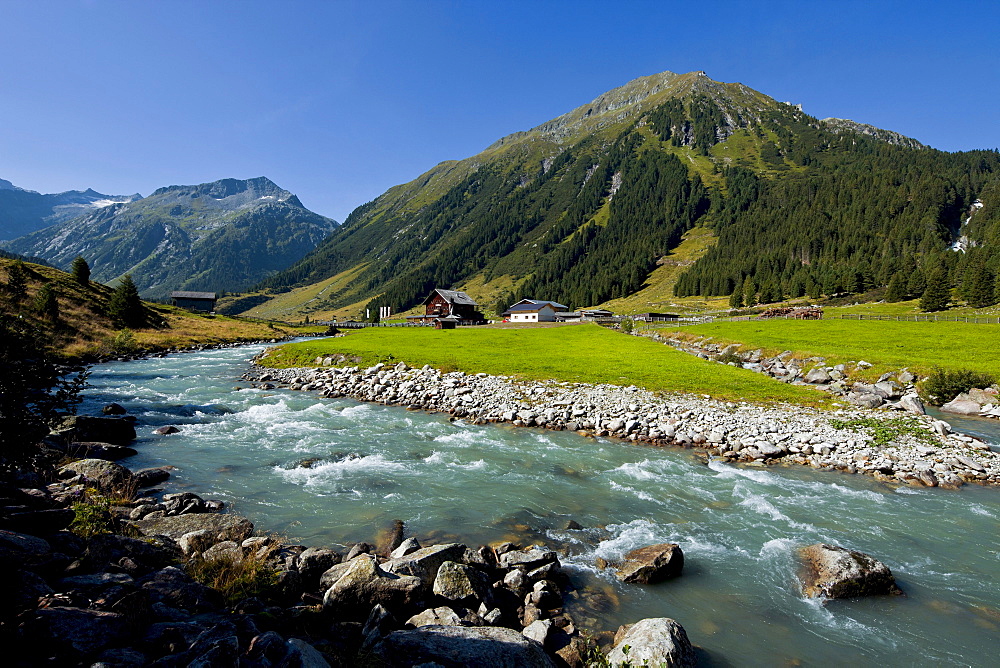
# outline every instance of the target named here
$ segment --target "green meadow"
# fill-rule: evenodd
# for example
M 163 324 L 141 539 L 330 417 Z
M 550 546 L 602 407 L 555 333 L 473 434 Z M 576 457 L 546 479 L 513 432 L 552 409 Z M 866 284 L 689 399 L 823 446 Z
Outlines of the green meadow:
M 775 319 L 723 322 L 662 330 L 686 337 L 710 337 L 714 343 L 740 343 L 743 350 L 762 349 L 772 355 L 789 349 L 799 358 L 818 356 L 827 358 L 826 364 L 864 360 L 874 365 L 867 375 L 872 376 L 906 367 L 915 372 L 928 372 L 936 366 L 951 369 L 968 368 L 1000 376 L 1000 325 L 957 322 L 920 322 L 828 319 L 815 321 Z
M 345 336 L 283 345 L 269 355 L 263 364 L 278 367 L 314 365 L 315 357 L 342 354 L 360 357 L 362 366 L 378 362 L 395 363 L 401 361 L 417 367 L 427 364 L 443 370 L 511 376 L 532 380 L 554 380 L 595 384 L 636 385 L 655 392 L 704 394 L 719 399 L 823 405 L 829 397 L 812 389 L 784 384 L 757 373 L 697 358 L 646 338 L 630 336 L 595 325 L 586 324 L 551 327 L 502 328 L 472 327 L 444 330 L 428 328 L 372 328 L 352 331 Z

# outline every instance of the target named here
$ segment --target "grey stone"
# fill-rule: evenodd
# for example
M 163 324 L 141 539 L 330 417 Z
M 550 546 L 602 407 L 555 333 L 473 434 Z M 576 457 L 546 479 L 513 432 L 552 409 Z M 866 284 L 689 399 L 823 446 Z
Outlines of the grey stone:
M 298 668 L 329 668 L 329 664 L 320 652 L 310 644 L 304 640 L 297 638 L 290 638 L 287 643 L 292 650 L 290 654 L 291 660 L 289 664 L 298 666 Z
M 439 567 L 446 561 L 460 561 L 464 555 L 467 546 L 457 543 L 452 543 L 425 547 L 397 559 L 386 561 L 383 567 L 387 572 L 418 577 L 429 592 L 432 587 Z
M 502 568 L 509 569 L 518 566 L 523 566 L 530 570 L 540 567 L 548 563 L 559 562 L 555 552 L 537 547 L 532 547 L 525 550 L 516 550 L 504 553 L 500 557 L 500 564 Z
M 805 375 L 804 380 L 806 383 L 815 384 L 826 384 L 833 380 L 828 372 L 823 368 L 816 368 L 811 370 Z
M 232 514 L 192 513 L 181 515 L 157 518 L 152 518 L 147 517 L 133 523 L 140 532 L 147 536 L 158 535 L 165 535 L 176 540 L 193 531 L 204 530 L 208 531 L 215 542 L 230 540 L 240 542 L 249 537 L 253 531 L 253 524 L 246 518 Z
M 467 603 L 483 601 L 491 594 L 490 582 L 487 577 L 479 570 L 467 565 L 446 560 L 438 569 L 433 585 L 433 593 L 449 601 Z
M 906 411 L 915 414 L 922 415 L 926 413 L 923 403 L 916 394 L 906 394 L 899 401 L 899 406 Z
M 646 618 L 630 626 L 608 655 L 607 659 L 610 665 L 622 665 L 629 661 L 631 665 L 643 665 L 690 668 L 696 665 L 696 655 L 684 629 L 674 620 L 667 618 Z M 630 650 L 625 653 L 626 645 Z
M 466 668 L 470 666 L 480 666 L 494 668 L 551 668 L 554 664 L 545 653 L 540 644 L 511 629 L 500 627 L 425 626 L 418 629 L 392 632 L 373 649 L 373 656 L 382 661 L 387 668 L 409 668 L 417 664 L 434 662 L 445 668 Z
M 442 605 L 441 607 L 429 609 L 413 616 L 405 623 L 410 626 L 417 627 L 437 625 L 452 626 L 462 626 L 462 619 L 450 608 Z
M 390 558 L 395 559 L 405 556 L 420 549 L 421 546 L 415 537 L 409 537 L 402 542 L 399 546 L 390 553 Z
M 323 600 L 323 608 L 341 618 L 365 618 L 375 604 L 380 604 L 389 609 L 396 610 L 415 605 L 421 598 L 422 583 L 420 578 L 412 575 L 401 575 L 383 570 L 372 556 L 361 556 L 349 562 L 348 570 L 326 591 Z
M 968 415 L 976 415 L 980 413 L 981 407 L 979 403 L 970 399 L 959 399 L 957 398 L 941 406 L 941 411 L 957 414 Z
M 58 472 L 64 478 L 82 474 L 90 484 L 96 485 L 101 491 L 113 491 L 122 490 L 134 484 L 134 476 L 130 470 L 118 464 L 100 459 L 83 459 L 61 466 Z

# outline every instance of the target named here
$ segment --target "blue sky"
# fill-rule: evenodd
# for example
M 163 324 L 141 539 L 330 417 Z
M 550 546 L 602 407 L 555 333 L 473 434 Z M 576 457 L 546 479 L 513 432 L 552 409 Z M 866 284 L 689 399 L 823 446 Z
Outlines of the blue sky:
M 160 186 L 264 175 L 299 195 L 306 207 L 342 221 L 352 209 L 443 160 L 470 157 L 504 134 L 533 127 L 636 77 L 663 71 L 705 70 L 715 80 L 744 83 L 779 100 L 800 103 L 812 116 L 850 118 L 908 134 L 934 147 L 948 151 L 1000 147 L 1000 39 L 1000 5 L 986 2 L 614 2 L 424 1 L 396 2 L 198 1 L 0 0 L 0 178 L 43 193 L 91 187 L 107 194 L 148 193 Z

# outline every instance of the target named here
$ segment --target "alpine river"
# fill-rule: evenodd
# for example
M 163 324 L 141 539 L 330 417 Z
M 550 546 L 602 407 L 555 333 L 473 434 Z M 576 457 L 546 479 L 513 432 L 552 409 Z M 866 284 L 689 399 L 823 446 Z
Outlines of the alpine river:
M 688 450 L 639 446 L 563 432 L 450 422 L 447 416 L 290 391 L 253 389 L 238 379 L 261 345 L 94 366 L 81 414 L 99 414 L 102 404 L 118 402 L 139 419 L 138 454 L 123 463 L 133 468 L 168 465 L 176 467 L 165 491 L 187 490 L 226 501 L 231 510 L 249 517 L 260 530 L 277 532 L 298 543 L 339 548 L 374 537 L 398 518 L 423 544 L 455 540 L 471 545 L 509 540 L 523 544 L 544 543 L 557 550 L 576 583 L 588 589 L 569 606 L 580 625 L 600 632 L 646 617 L 672 617 L 682 624 L 707 665 L 997 665 L 1000 655 L 1000 490 L 969 485 L 957 491 L 884 485 L 866 477 L 794 468 L 756 468 L 701 461 Z M 803 598 L 796 585 L 796 547 L 820 541 L 872 553 L 890 567 L 907 596 L 823 603 Z M 624 585 L 594 566 L 597 556 L 613 561 L 632 548 L 659 542 L 679 542 L 686 556 L 683 576 L 655 586 Z M 167 437 L 153 436 L 153 428 L 176 424 L 182 432 Z M 584 528 L 566 530 L 571 519 Z

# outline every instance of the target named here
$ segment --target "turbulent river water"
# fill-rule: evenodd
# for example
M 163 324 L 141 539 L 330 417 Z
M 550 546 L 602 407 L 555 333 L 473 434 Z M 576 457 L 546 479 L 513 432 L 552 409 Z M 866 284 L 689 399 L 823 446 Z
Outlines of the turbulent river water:
M 188 490 L 226 501 L 231 509 L 252 519 L 259 529 L 278 532 L 301 544 L 337 547 L 373 538 L 396 518 L 405 520 L 408 531 L 425 543 L 457 540 L 473 545 L 504 540 L 545 543 L 561 551 L 564 564 L 587 592 L 570 607 L 582 626 L 610 630 L 645 617 L 672 617 L 683 625 L 707 665 L 996 665 L 1000 652 L 1000 490 L 971 485 L 957 491 L 884 485 L 865 477 L 795 468 L 754 468 L 702 461 L 688 451 L 585 438 L 573 433 L 449 422 L 447 416 L 283 390 L 257 390 L 238 380 L 259 345 L 95 366 L 81 413 L 94 413 L 113 400 L 138 417 L 139 454 L 124 462 L 131 467 L 175 465 L 168 491 Z M 803 598 L 796 585 L 796 547 L 824 541 L 868 552 L 888 564 L 907 596 L 821 603 Z M 680 543 L 687 559 L 682 577 L 656 586 L 623 585 L 593 566 L 597 557 L 613 560 L 634 547 L 667 541 Z M 170 424 L 183 430 L 166 438 L 152 435 L 153 428 Z M 1000 444 L 1000 429 L 986 436 Z M 584 528 L 566 530 L 571 519 Z

